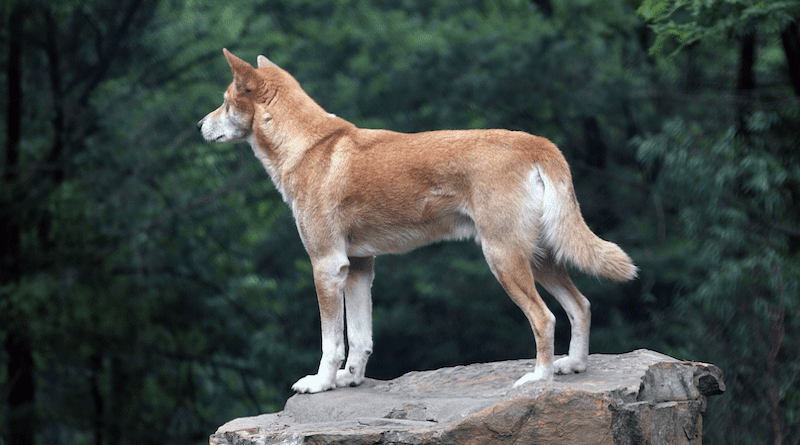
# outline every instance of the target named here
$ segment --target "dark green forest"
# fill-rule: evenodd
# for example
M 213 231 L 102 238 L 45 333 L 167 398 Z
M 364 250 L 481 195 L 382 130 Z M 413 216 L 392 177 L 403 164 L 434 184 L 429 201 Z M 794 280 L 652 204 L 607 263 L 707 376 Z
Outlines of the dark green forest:
M 0 231 L 0 445 L 202 444 L 221 424 L 233 418 L 281 410 L 294 380 L 317 369 L 320 351 L 320 325 L 310 266 L 289 211 L 247 144 L 205 144 L 194 123 L 220 104 L 231 76 L 222 47 L 253 63 L 261 53 L 292 73 L 325 110 L 365 127 L 411 132 L 449 128 L 508 128 L 548 137 L 560 147 L 570 163 L 583 215 L 594 232 L 626 249 L 640 268 L 640 279 L 621 285 L 573 273 L 577 285 L 593 303 L 592 353 L 617 353 L 645 347 L 683 359 L 714 363 L 724 370 L 728 392 L 709 400 L 703 428 L 707 444 L 799 444 L 800 429 L 800 2 L 769 0 L 352 0 L 220 1 L 212 0 L 5 0 L 0 7 L 2 50 L 0 54 Z M 378 257 L 373 288 L 375 347 L 366 376 L 385 380 L 407 372 L 460 364 L 530 357 L 536 352 L 529 324 L 493 278 L 474 241 L 438 244 L 401 256 Z M 557 317 L 556 354 L 566 353 L 569 331 L 566 316 L 553 299 L 546 300 Z

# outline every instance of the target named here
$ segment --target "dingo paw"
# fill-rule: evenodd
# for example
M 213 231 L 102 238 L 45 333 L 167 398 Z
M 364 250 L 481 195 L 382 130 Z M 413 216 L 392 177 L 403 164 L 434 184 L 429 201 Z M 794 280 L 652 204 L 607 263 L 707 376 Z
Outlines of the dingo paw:
M 334 382 L 329 381 L 318 374 L 313 375 L 309 375 L 298 380 L 291 388 L 298 393 L 316 393 L 326 391 L 335 388 L 336 386 Z
M 553 367 L 541 367 L 537 366 L 533 373 L 528 373 L 514 383 L 513 387 L 518 387 L 529 382 L 552 381 L 553 379 Z
M 363 381 L 363 377 L 359 379 L 354 374 L 350 372 L 347 369 L 337 370 L 336 383 L 336 387 L 354 387 L 360 385 Z
M 587 365 L 586 361 L 577 358 L 566 356 L 559 359 L 554 362 L 555 373 L 559 374 L 563 374 L 578 373 L 583 372 L 587 369 Z

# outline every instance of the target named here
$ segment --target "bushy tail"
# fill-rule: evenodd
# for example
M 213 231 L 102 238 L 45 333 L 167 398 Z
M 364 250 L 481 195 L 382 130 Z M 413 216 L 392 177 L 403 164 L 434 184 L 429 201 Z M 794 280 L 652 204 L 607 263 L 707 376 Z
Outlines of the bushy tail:
M 587 274 L 605 277 L 617 281 L 626 281 L 636 278 L 638 268 L 634 265 L 630 257 L 616 244 L 601 239 L 591 231 L 584 221 L 569 177 L 562 183 L 542 175 L 544 185 L 542 226 L 543 243 L 549 248 L 559 262 L 568 261 Z

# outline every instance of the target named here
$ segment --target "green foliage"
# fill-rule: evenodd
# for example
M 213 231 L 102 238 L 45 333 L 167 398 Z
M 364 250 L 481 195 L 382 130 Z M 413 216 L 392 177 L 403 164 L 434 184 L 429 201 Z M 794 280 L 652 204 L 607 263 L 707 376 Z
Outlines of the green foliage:
M 756 437 L 770 437 L 776 424 L 781 426 L 779 441 L 798 436 L 796 385 L 800 368 L 800 310 L 799 287 L 800 259 L 796 252 L 797 232 L 788 230 L 775 222 L 796 220 L 792 191 L 800 174 L 797 162 L 786 162 L 778 158 L 769 144 L 778 142 L 769 138 L 770 124 L 779 118 L 758 113 L 750 119 L 754 135 L 747 139 L 736 138 L 733 129 L 718 135 L 706 135 L 699 126 L 687 124 L 683 119 L 675 118 L 665 124 L 661 133 L 637 141 L 637 156 L 647 166 L 659 165 L 658 179 L 653 192 L 676 206 L 672 230 L 664 244 L 667 251 L 673 243 L 680 243 L 685 261 L 682 272 L 673 277 L 677 291 L 672 308 L 659 322 L 664 344 L 672 354 L 715 363 L 724 369 L 731 400 L 752 400 L 748 404 L 711 401 L 706 420 L 708 439 L 714 443 L 757 443 Z M 748 430 L 741 430 L 740 425 L 752 425 Z M 763 421 L 766 415 L 772 423 Z
M 636 12 L 649 22 L 657 36 L 650 52 L 664 54 L 669 53 L 673 55 L 686 47 L 698 42 L 727 36 L 748 34 L 758 30 L 769 33 L 780 33 L 789 24 L 795 21 L 800 14 L 800 3 L 795 1 L 773 0 L 764 1 L 748 0 L 723 0 L 719 1 L 697 0 L 645 0 Z
M 556 3 L 548 18 L 529 1 L 340 1 L 296 0 L 274 3 L 162 0 L 10 3 L 0 12 L 6 26 L 0 34 L 10 48 L 13 32 L 20 31 L 22 115 L 3 115 L 0 205 L 3 226 L 20 245 L 2 256 L 2 265 L 19 264 L 19 277 L 0 273 L 0 341 L 22 334 L 30 338 L 36 388 L 33 406 L 37 443 L 203 443 L 220 424 L 234 417 L 279 410 L 296 378 L 315 370 L 319 357 L 319 321 L 310 265 L 289 212 L 246 144 L 220 146 L 203 143 L 193 124 L 218 105 L 231 76 L 220 50 L 225 46 L 252 63 L 260 53 L 289 70 L 324 108 L 361 126 L 407 131 L 499 127 L 524 130 L 553 139 L 569 158 L 584 216 L 596 232 L 630 252 L 641 269 L 641 281 L 619 286 L 576 275 L 577 286 L 594 302 L 592 352 L 617 352 L 643 346 L 723 366 L 731 394 L 712 400 L 704 430 L 709 443 L 758 443 L 797 436 L 800 411 L 798 337 L 798 216 L 793 212 L 799 195 L 797 101 L 788 100 L 784 50 L 774 37 L 760 43 L 756 69 L 769 88 L 745 114 L 745 128 L 730 129 L 743 99 L 730 95 L 738 55 L 728 38 L 754 31 L 774 34 L 799 15 L 796 2 L 647 2 L 570 0 Z M 410 370 L 531 356 L 535 347 L 528 323 L 495 281 L 473 242 L 436 245 L 401 256 L 377 258 L 374 292 L 375 350 L 366 375 L 390 379 Z M 10 358 L 0 351 L 0 418 L 7 438 L 10 418 Z M 566 351 L 569 328 L 565 314 L 547 297 L 558 318 L 556 352 Z M 8 51 L 0 54 L 4 91 L 14 83 Z M 10 129 L 18 117 L 21 133 L 15 144 Z M 1 96 L 0 114 L 12 109 L 8 96 Z

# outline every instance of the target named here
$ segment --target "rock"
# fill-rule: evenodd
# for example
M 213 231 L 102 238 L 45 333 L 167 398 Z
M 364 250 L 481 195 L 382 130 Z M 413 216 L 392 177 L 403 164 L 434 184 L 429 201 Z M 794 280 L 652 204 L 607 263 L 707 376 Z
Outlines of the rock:
M 325 444 L 501 444 L 514 443 L 537 444 L 702 444 L 702 417 L 708 396 L 720 394 L 725 390 L 721 370 L 714 365 L 682 361 L 646 349 L 619 355 L 591 355 L 586 373 L 557 376 L 553 382 L 531 383 L 512 389 L 513 382 L 534 367 L 534 359 L 472 365 L 409 373 L 390 381 L 366 380 L 360 387 L 340 388 L 326 393 L 293 395 L 282 412 L 237 419 L 222 425 L 210 439 L 210 445 Z

